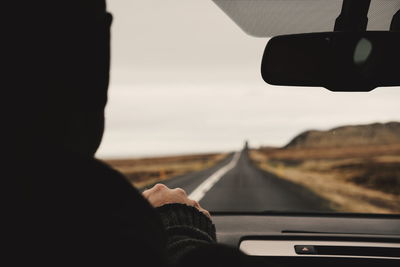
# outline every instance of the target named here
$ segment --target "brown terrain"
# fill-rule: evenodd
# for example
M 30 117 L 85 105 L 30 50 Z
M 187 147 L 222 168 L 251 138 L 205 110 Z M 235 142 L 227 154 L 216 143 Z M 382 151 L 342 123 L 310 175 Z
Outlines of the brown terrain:
M 164 181 L 173 177 L 204 169 L 210 167 L 224 159 L 228 155 L 224 154 L 200 154 L 196 155 L 191 155 L 173 156 L 150 158 L 126 159 L 103 160 L 107 163 L 125 175 L 129 181 L 133 183 L 138 189 L 143 188 L 156 183 Z
M 276 148 L 266 147 L 252 150 L 250 154 L 252 158 L 260 168 L 273 173 L 279 177 L 304 186 L 320 196 L 330 201 L 332 209 L 343 212 L 376 213 L 400 213 L 400 123 L 393 122 L 389 123 L 339 127 L 328 131 L 307 131 L 297 136 L 283 148 Z

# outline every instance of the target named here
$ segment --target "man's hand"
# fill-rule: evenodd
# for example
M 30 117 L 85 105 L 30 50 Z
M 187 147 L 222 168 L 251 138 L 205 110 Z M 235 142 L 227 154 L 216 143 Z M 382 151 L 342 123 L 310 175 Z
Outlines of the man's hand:
M 156 185 L 142 193 L 144 197 L 148 200 L 153 207 L 159 207 L 166 204 L 179 203 L 184 204 L 195 207 L 201 212 L 211 219 L 209 212 L 201 207 L 198 202 L 193 200 L 189 199 L 186 193 L 183 189 L 179 188 L 171 189 L 166 186 L 162 184 L 156 184 Z

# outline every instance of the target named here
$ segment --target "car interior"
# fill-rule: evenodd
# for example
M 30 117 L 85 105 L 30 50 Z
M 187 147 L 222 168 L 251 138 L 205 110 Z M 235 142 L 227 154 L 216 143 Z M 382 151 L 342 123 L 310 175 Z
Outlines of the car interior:
M 235 27 L 246 40 L 257 39 L 265 44 L 265 50 L 259 52 L 258 62 L 253 62 L 259 71 L 253 75 L 277 92 L 282 88 L 293 91 L 293 98 L 297 97 L 296 91 L 304 87 L 316 87 L 322 91 L 329 91 L 331 97 L 335 96 L 354 98 L 355 103 L 359 96 L 376 92 L 386 87 L 400 87 L 399 63 L 400 59 L 400 1 L 396 0 L 214 0 L 201 0 L 212 2 L 224 24 Z M 210 211 L 217 230 L 217 239 L 219 243 L 236 247 L 246 254 L 256 258 L 266 265 L 275 264 L 281 266 L 400 266 L 400 215 L 397 211 L 381 213 L 367 210 L 361 212 L 345 210 L 332 212 L 328 210 L 319 212 L 290 209 L 282 210 L 270 208 L 262 209 L 249 207 L 241 210 L 239 206 L 247 201 L 243 198 L 233 209 L 216 208 L 207 199 L 207 194 L 211 196 L 222 176 L 230 171 L 237 162 L 246 161 L 243 155 L 231 153 L 224 162 L 226 168 L 202 187 L 209 191 L 193 192 L 200 182 L 186 185 L 182 178 L 171 179 L 166 185 L 182 187 Z M 238 74 L 233 72 L 225 77 L 209 76 L 204 75 L 204 79 L 215 80 L 229 79 Z M 244 186 L 239 178 L 237 183 L 228 185 L 224 187 Z M 247 153 L 247 142 L 241 153 Z M 190 34 L 201 34 L 194 29 Z M 243 176 L 247 171 L 243 170 L 238 173 Z M 157 20 L 156 16 L 149 15 L 152 20 Z M 224 33 L 220 32 L 220 38 L 224 39 Z M 195 53 L 203 48 L 200 44 Z M 337 109 L 341 108 L 341 103 L 337 103 Z M 152 13 L 154 9 L 143 10 Z M 164 57 L 160 56 L 157 60 L 162 61 Z M 178 49 L 170 49 L 171 53 Z
M 396 68 L 399 52 L 394 52 L 399 46 L 399 1 L 278 1 L 234 1 L 214 0 L 245 32 L 254 36 L 273 36 L 266 47 L 261 69 L 264 80 L 269 84 L 293 86 L 314 86 L 325 87 L 333 91 L 368 91 L 381 86 L 395 86 L 400 84 Z M 400 215 L 359 214 L 343 213 L 302 213 L 265 211 L 252 213 L 218 212 L 212 214 L 218 229 L 218 240 L 223 243 L 239 247 L 246 254 L 264 259 L 266 264 L 272 262 L 287 266 L 305 265 L 348 266 L 363 266 L 400 265 Z M 368 68 L 369 73 L 354 66 L 354 62 L 348 60 L 349 51 L 357 50 L 356 45 L 360 40 L 372 40 L 374 34 L 384 45 L 379 49 L 377 42 L 372 45 L 377 53 L 386 49 L 391 51 L 387 56 L 396 61 L 384 60 L 384 55 L 377 56 L 386 67 L 378 67 L 379 63 L 368 63 L 380 69 Z M 296 17 L 298 25 L 294 25 L 287 16 L 280 17 L 272 24 L 270 15 L 275 9 L 285 14 L 292 14 Z M 246 8 L 260 14 L 258 23 L 254 23 L 244 12 Z M 333 16 L 323 16 L 319 13 L 332 12 L 337 12 L 336 21 L 328 20 Z M 321 18 L 325 19 L 313 24 L 308 22 Z M 376 30 L 386 24 L 386 29 Z M 388 41 L 385 36 L 392 35 Z M 340 12 L 336 11 L 340 4 Z M 313 27 L 306 29 L 309 24 Z M 283 31 L 288 34 L 282 36 Z

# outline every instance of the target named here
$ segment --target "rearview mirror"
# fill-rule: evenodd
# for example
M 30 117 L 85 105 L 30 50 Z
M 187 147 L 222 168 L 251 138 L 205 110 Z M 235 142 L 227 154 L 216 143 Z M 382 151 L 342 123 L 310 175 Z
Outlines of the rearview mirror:
M 299 86 L 317 86 L 324 87 L 332 91 L 368 91 L 381 86 L 400 86 L 400 32 L 371 32 L 333 32 L 287 35 L 274 37 L 268 42 L 263 57 L 261 70 L 263 79 L 268 83 L 274 85 Z

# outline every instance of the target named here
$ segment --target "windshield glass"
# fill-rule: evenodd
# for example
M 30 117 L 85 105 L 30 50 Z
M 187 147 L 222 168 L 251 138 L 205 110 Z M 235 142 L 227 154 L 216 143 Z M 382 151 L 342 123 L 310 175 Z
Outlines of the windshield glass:
M 334 93 L 322 88 L 268 86 L 262 79 L 260 73 L 261 60 L 268 38 L 256 38 L 246 34 L 211 1 L 185 0 L 155 1 L 108 1 L 108 9 L 113 14 L 111 79 L 109 91 L 109 100 L 106 110 L 106 130 L 97 157 L 105 160 L 122 172 L 136 187 L 143 189 L 159 182 L 185 189 L 191 198 L 198 200 L 203 207 L 211 211 L 341 212 L 400 214 L 400 87 L 380 88 L 368 93 Z

